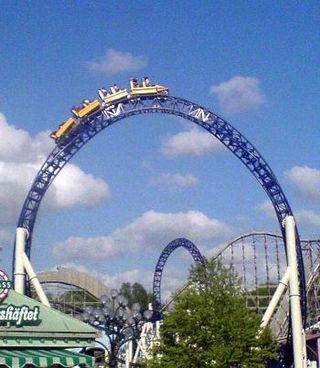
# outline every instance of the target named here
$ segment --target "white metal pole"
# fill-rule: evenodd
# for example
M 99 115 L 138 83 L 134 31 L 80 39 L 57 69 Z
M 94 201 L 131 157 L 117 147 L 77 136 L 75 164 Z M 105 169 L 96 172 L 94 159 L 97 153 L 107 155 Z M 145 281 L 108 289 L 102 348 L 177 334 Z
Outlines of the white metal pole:
M 284 275 L 280 281 L 278 286 L 263 316 L 260 326 L 260 332 L 269 324 L 270 320 L 278 305 L 280 300 L 286 289 L 287 288 L 290 275 L 290 271 L 289 267 L 288 267 Z
M 25 272 L 23 262 L 23 255 L 25 252 L 25 248 L 26 240 L 28 236 L 28 233 L 26 229 L 21 227 L 16 229 L 15 253 L 15 263 L 14 284 L 14 288 L 16 292 L 23 294 L 25 293 Z
M 287 216 L 285 219 L 286 247 L 287 246 L 288 265 L 290 270 L 289 285 L 290 310 L 291 312 L 292 335 L 294 362 L 294 368 L 306 368 L 306 348 L 303 328 L 302 323 L 302 317 L 300 299 L 297 256 L 296 241 L 295 224 L 293 216 Z
M 35 272 L 34 271 L 30 262 L 30 261 L 25 253 L 23 255 L 23 264 L 27 273 L 29 277 L 29 281 L 33 284 L 35 290 L 42 304 L 43 304 L 48 307 L 50 307 L 50 304 L 45 293 L 44 292 Z
M 132 340 L 129 340 L 127 345 L 126 356 L 126 368 L 129 368 L 132 361 L 132 353 L 133 351 Z

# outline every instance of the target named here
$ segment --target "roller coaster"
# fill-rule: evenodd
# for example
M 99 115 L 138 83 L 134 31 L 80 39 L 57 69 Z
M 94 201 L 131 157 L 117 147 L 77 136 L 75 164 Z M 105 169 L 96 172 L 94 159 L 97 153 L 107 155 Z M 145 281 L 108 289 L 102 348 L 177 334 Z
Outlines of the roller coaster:
M 81 107 L 72 108 L 72 115 L 55 131 L 51 133 L 51 137 L 55 139 L 56 145 L 41 167 L 28 193 L 21 210 L 17 226 L 16 243 L 14 249 L 13 266 L 14 284 L 17 291 L 25 293 L 26 269 L 30 279 L 35 280 L 30 263 L 33 229 L 41 202 L 48 188 L 62 169 L 83 146 L 104 129 L 123 119 L 140 114 L 151 113 L 169 114 L 181 117 L 196 124 L 214 136 L 238 158 L 255 178 L 268 196 L 274 208 L 282 235 L 285 240 L 283 244 L 285 252 L 285 263 L 291 259 L 294 265 L 297 257 L 297 270 L 293 267 L 298 286 L 296 294 L 300 294 L 303 320 L 305 326 L 307 315 L 306 292 L 306 284 L 301 244 L 299 234 L 294 222 L 293 213 L 286 197 L 274 173 L 264 158 L 249 140 L 228 122 L 213 112 L 191 101 L 169 95 L 169 88 L 161 85 L 152 86 L 148 78 L 144 78 L 141 87 L 135 79 L 130 81 L 130 90 L 120 89 L 114 84 L 109 92 L 104 88 L 99 90 L 99 100 L 84 100 Z M 288 257 L 288 244 L 295 242 L 294 258 Z M 290 223 L 291 230 L 287 232 L 286 223 Z
M 96 100 L 91 101 L 86 99 L 82 101 L 82 106 L 74 106 L 72 109 L 73 117 L 68 118 L 65 122 L 60 125 L 58 129 L 50 134 L 50 137 L 54 139 L 57 143 L 71 131 L 76 129 L 80 123 L 80 119 L 89 117 L 99 110 L 114 107 L 113 105 L 136 96 L 159 96 L 168 94 L 169 90 L 167 87 L 159 85 L 152 85 L 147 77 L 144 77 L 142 81 L 142 85 L 139 84 L 136 78 L 130 79 L 130 85 L 131 89 L 130 92 L 126 89 L 121 89 L 115 84 L 111 86 L 109 92 L 106 88 L 102 88 L 97 91 L 102 101 Z

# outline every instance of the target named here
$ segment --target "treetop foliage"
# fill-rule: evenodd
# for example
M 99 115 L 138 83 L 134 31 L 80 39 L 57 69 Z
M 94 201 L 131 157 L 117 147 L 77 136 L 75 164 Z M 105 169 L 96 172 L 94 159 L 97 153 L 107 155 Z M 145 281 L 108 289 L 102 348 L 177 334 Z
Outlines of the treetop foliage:
M 120 290 L 120 293 L 128 299 L 128 307 L 131 308 L 134 302 L 135 303 L 139 303 L 143 310 L 144 309 L 148 309 L 148 304 L 151 303 L 152 299 L 152 294 L 148 293 L 144 287 L 139 283 L 135 283 L 131 285 L 131 283 L 127 282 L 123 283 L 122 283 Z
M 161 336 L 160 343 L 154 350 L 154 359 L 145 363 L 148 368 L 203 368 L 207 367 L 222 368 L 236 368 L 241 367 L 260 368 L 265 367 L 266 360 L 277 358 L 277 345 L 273 342 L 270 330 L 266 329 L 260 335 L 258 334 L 260 322 L 257 314 L 247 309 L 244 294 L 240 287 L 236 273 L 218 262 L 211 260 L 207 264 L 206 270 L 201 266 L 192 267 L 189 278 L 190 286 L 177 300 L 174 309 L 165 316 L 160 332 Z

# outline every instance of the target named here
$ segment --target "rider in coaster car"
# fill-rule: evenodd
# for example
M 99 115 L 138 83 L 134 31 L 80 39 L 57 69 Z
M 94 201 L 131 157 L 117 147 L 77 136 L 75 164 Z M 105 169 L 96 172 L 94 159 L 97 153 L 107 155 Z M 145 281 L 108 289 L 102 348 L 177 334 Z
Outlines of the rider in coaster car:
M 120 90 L 118 86 L 116 84 L 112 84 L 114 85 L 110 87 L 110 89 L 113 94 L 119 91 Z
M 99 89 L 98 92 L 99 95 L 101 99 L 102 99 L 110 94 L 109 93 L 106 89 L 107 88 L 102 87 L 104 88 Z
M 143 78 L 143 87 L 149 87 L 151 85 L 150 82 L 149 78 L 147 76 Z
M 131 80 L 132 84 L 132 88 L 138 88 L 139 86 L 138 82 L 136 78 L 132 78 Z
M 85 98 L 82 102 L 83 107 L 85 107 L 89 105 L 90 104 L 90 100 L 86 99 Z

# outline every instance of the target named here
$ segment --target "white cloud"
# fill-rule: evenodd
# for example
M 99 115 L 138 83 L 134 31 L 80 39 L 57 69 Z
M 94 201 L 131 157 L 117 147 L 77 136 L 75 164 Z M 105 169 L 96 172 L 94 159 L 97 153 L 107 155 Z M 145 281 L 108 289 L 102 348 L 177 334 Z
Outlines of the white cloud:
M 320 170 L 306 166 L 295 166 L 289 170 L 285 173 L 290 180 L 296 185 L 300 193 L 305 197 L 309 199 L 316 200 L 320 200 Z
M 174 239 L 180 237 L 185 237 L 194 241 L 222 238 L 230 236 L 231 231 L 228 225 L 214 218 L 210 218 L 201 212 L 197 211 L 189 211 L 185 213 L 161 213 L 153 211 L 148 211 L 123 228 L 117 229 L 110 235 L 93 238 L 70 237 L 66 241 L 60 242 L 54 246 L 54 254 L 61 259 L 67 260 L 82 259 L 87 261 L 98 262 L 103 261 L 108 258 L 118 257 L 130 253 L 136 253 L 149 248 L 161 250 L 164 246 Z
M 313 227 L 320 227 L 320 214 L 315 212 L 311 210 L 297 210 L 299 211 L 295 211 L 294 215 L 296 219 L 297 225 L 310 228 Z M 276 219 L 276 214 L 271 202 L 269 201 L 264 201 L 266 202 L 261 203 L 257 208 L 264 213 L 267 217 L 272 219 Z
M 71 260 L 79 259 L 98 262 L 106 259 L 120 256 L 124 254 L 124 250 L 121 246 L 117 246 L 112 236 L 104 236 L 92 238 L 87 238 L 71 236 L 66 240 L 62 242 L 57 243 L 54 247 L 54 254 L 60 258 L 60 259 L 73 261 Z
M 119 289 L 121 287 L 122 283 L 129 282 L 133 284 L 136 282 L 142 284 L 147 290 L 151 291 L 152 287 L 153 273 L 152 271 L 146 271 L 136 269 L 132 270 L 129 270 L 121 273 L 117 273 L 113 275 L 103 274 L 100 275 L 101 280 L 108 286 L 111 288 L 115 288 Z
M 68 164 L 55 179 L 52 189 L 50 188 L 48 192 L 48 202 L 50 207 L 57 208 L 69 208 L 81 204 L 81 205 L 92 206 L 100 203 L 105 199 L 109 197 L 110 193 L 108 185 L 105 181 L 100 178 L 95 178 L 93 175 L 84 173 L 80 168 L 72 164 Z
M 29 190 L 36 175 L 49 152 L 53 149 L 54 145 L 53 141 L 49 137 L 49 132 L 42 132 L 33 138 L 25 131 L 8 124 L 3 114 L 0 113 L 0 136 L 5 138 L 0 141 L 0 201 L 1 205 L 0 218 L 0 223 L 5 224 L 11 224 L 16 222 L 24 200 Z M 109 196 L 109 189 L 107 184 L 101 179 L 85 173 L 75 165 L 68 164 L 61 172 L 50 188 L 46 196 L 45 203 L 49 208 L 62 208 L 75 206 L 80 204 L 85 205 L 94 205 L 100 202 Z
M 197 178 L 190 174 L 184 174 L 186 175 L 178 174 L 172 174 L 166 173 L 168 174 L 161 174 L 158 176 L 150 178 L 150 184 L 157 187 L 164 189 L 168 188 L 174 190 L 180 188 L 194 187 L 198 185 L 199 181 Z
M 208 259 L 214 258 L 225 248 L 228 243 L 227 242 L 223 242 L 223 243 L 216 244 L 214 245 L 210 248 L 204 250 L 202 254 Z
M 39 134 L 32 140 L 30 136 L 25 130 L 15 128 L 14 126 L 8 124 L 4 115 L 0 112 L 0 136 L 6 139 L 1 139 L 0 146 L 0 161 L 8 163 L 28 163 L 43 160 L 52 149 L 54 145 L 53 141 L 48 138 L 49 132 L 43 132 Z
M 271 201 L 270 200 L 266 200 L 257 206 L 257 209 L 264 213 L 268 218 L 272 219 L 276 219 L 276 214 L 273 206 Z
M 319 228 L 320 226 L 320 214 L 315 212 L 311 210 L 298 210 L 300 211 L 296 211 L 295 215 L 296 219 L 298 225 L 301 225 L 307 227 L 315 227 Z
M 135 56 L 128 52 L 123 52 L 112 49 L 108 49 L 105 54 L 96 61 L 91 61 L 87 63 L 89 70 L 93 71 L 97 73 L 108 75 L 112 75 L 123 72 L 131 71 L 135 71 L 139 70 L 143 68 L 147 65 L 147 61 L 146 57 L 142 56 Z
M 191 130 L 178 133 L 178 134 L 167 137 L 164 141 L 161 149 L 163 153 L 167 156 L 171 157 L 182 156 L 200 156 L 212 153 L 217 152 L 223 149 L 222 143 L 209 133 L 195 128 L 191 129 Z
M 266 100 L 266 99 L 261 90 L 259 84 L 259 79 L 251 77 L 236 76 L 229 80 L 218 85 L 213 85 L 210 89 L 210 93 L 215 94 L 222 109 L 227 113 L 234 114 L 254 110 L 260 107 Z

